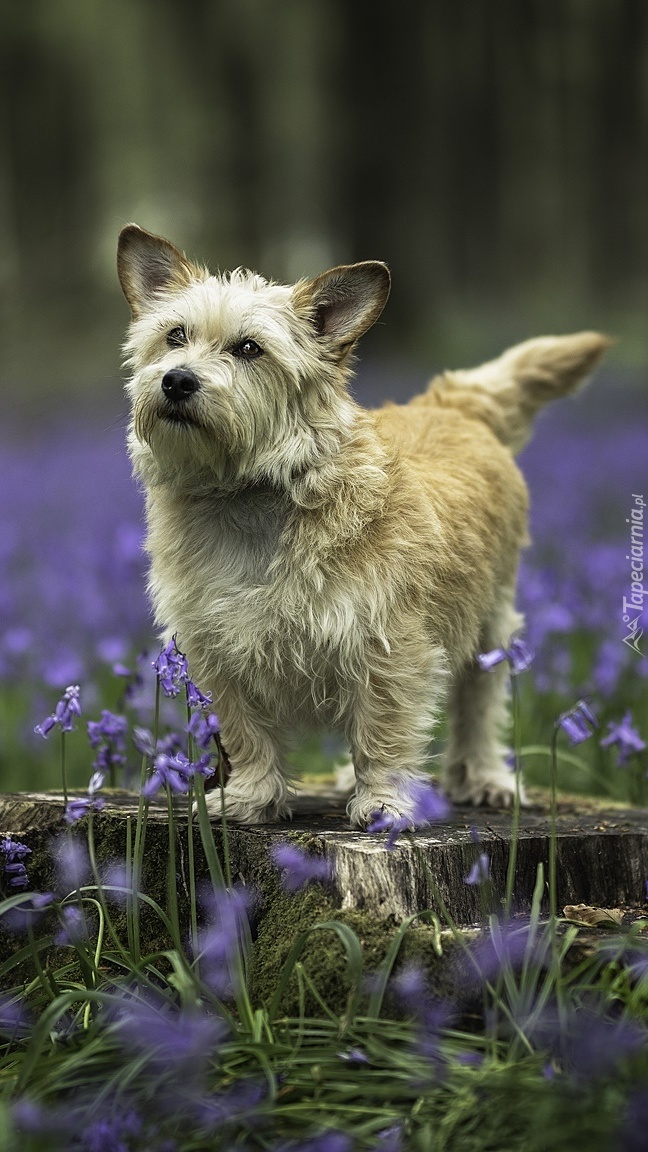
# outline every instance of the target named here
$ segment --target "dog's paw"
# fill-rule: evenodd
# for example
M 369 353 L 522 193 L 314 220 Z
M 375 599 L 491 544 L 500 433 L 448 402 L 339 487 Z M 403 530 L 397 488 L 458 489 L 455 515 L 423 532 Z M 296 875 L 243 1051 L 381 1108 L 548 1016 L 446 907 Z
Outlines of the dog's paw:
M 444 792 L 453 803 L 461 805 L 486 806 L 496 808 L 510 808 L 514 804 L 516 792 L 515 774 L 505 766 L 486 766 L 462 761 L 451 764 L 446 770 L 444 782 Z M 520 781 L 520 802 L 523 807 L 530 805 Z
M 291 816 L 291 811 L 284 797 L 276 799 L 266 804 L 254 803 L 248 795 L 237 794 L 235 790 L 230 785 L 224 790 L 225 804 L 225 815 L 228 822 L 246 825 L 253 825 L 274 823 Z M 211 819 L 220 818 L 222 814 L 221 793 L 220 789 L 214 789 L 206 794 L 206 804 Z M 194 803 L 194 815 L 197 809 Z
M 390 825 L 400 824 L 404 827 L 415 828 L 414 805 L 405 794 L 383 788 L 373 790 L 358 787 L 348 801 L 347 812 L 352 826 L 364 829 L 376 819 L 387 829 Z

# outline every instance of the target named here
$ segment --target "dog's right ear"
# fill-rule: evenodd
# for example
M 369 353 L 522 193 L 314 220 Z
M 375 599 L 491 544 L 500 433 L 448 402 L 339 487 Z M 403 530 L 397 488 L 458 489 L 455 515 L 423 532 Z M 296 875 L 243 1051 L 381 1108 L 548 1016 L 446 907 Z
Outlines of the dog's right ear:
M 168 241 L 141 228 L 135 224 L 128 224 L 119 234 L 117 264 L 118 274 L 122 289 L 131 309 L 132 315 L 136 318 L 154 303 L 158 294 L 168 288 L 180 288 L 188 286 L 200 273 L 187 259 L 184 254 Z

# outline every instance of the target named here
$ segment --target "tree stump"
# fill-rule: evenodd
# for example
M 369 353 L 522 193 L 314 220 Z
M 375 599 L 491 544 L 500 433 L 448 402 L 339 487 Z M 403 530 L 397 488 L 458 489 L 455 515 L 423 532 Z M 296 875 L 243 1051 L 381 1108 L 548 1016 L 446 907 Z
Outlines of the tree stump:
M 393 849 L 386 849 L 387 834 L 374 835 L 349 829 L 344 799 L 332 792 L 300 793 L 294 801 L 292 821 L 249 828 L 231 826 L 228 835 L 233 878 L 261 889 L 276 883 L 277 875 L 268 853 L 276 842 L 296 840 L 309 851 L 330 859 L 334 870 L 329 893 L 336 908 L 380 919 L 400 919 L 435 906 L 435 884 L 456 925 L 478 924 L 483 912 L 482 893 L 464 881 L 481 851 L 490 857 L 494 911 L 504 898 L 511 840 L 511 812 L 455 807 L 446 822 L 412 834 L 399 836 Z M 602 907 L 643 907 L 648 875 L 648 810 L 628 809 L 591 799 L 573 798 L 559 802 L 557 841 L 557 906 L 582 903 Z M 22 840 L 32 848 L 35 871 L 29 870 L 34 886 L 48 887 L 46 861 L 50 840 L 64 829 L 61 793 L 0 795 L 0 832 Z M 550 837 L 550 819 L 546 797 L 536 792 L 534 806 L 522 812 L 514 882 L 514 912 L 524 913 L 530 909 L 539 863 L 544 865 L 546 882 Z M 125 853 L 127 816 L 135 824 L 137 796 L 116 790 L 106 792 L 106 809 L 95 818 L 97 853 L 102 860 Z M 168 837 L 166 804 L 153 802 L 149 809 L 145 869 L 164 891 Z M 177 807 L 179 888 L 185 886 L 187 819 L 186 808 Z M 198 872 L 207 876 L 197 830 L 194 826 Z M 215 842 L 222 856 L 222 833 L 219 820 L 212 823 Z M 74 835 L 83 832 L 83 820 Z

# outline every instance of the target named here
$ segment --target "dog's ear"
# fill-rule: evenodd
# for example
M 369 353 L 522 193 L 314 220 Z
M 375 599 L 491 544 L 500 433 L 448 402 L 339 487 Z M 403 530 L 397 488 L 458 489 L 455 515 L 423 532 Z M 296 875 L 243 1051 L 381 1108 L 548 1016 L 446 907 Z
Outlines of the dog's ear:
M 122 289 L 135 318 L 153 304 L 158 293 L 168 288 L 180 288 L 188 286 L 200 273 L 175 246 L 165 239 L 149 232 L 134 224 L 128 224 L 119 234 L 117 261 L 118 274 Z
M 349 349 L 378 319 L 386 303 L 390 289 L 390 275 L 386 264 L 378 261 L 367 261 L 354 264 L 339 266 L 323 273 L 312 280 L 302 282 L 296 285 L 293 298 L 297 311 L 306 311 L 319 337 L 341 353 Z

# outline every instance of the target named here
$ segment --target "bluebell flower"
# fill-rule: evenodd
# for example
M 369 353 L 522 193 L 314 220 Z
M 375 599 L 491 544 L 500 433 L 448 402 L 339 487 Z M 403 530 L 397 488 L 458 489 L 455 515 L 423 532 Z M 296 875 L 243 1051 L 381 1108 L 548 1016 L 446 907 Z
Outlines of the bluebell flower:
M 90 744 L 97 752 L 93 767 L 98 771 L 108 774 L 126 765 L 126 738 L 128 723 L 126 717 L 114 714 L 108 710 L 103 710 L 101 721 L 89 721 L 87 727 Z
M 232 995 L 235 970 L 233 962 L 249 933 L 249 917 L 257 899 L 256 892 L 247 888 L 234 887 L 229 889 L 210 890 L 204 895 L 202 903 L 205 915 L 205 924 L 199 932 L 198 944 L 201 979 L 221 997 Z
M 218 734 L 220 730 L 220 724 L 217 716 L 213 713 L 195 711 L 186 727 L 186 729 L 193 738 L 196 744 L 206 750 Z
M 208 1013 L 203 1009 L 178 1009 L 160 996 L 126 993 L 121 997 L 115 997 L 111 1011 L 112 1029 L 117 1040 L 129 1053 L 139 1052 L 157 1072 L 172 1074 L 173 1078 L 185 1075 L 198 1080 L 206 1070 L 207 1062 L 218 1050 L 227 1033 L 227 1026 L 221 1017 Z
M 207 779 L 214 774 L 215 769 L 210 765 L 211 755 L 206 753 L 193 763 L 183 752 L 178 752 L 172 756 L 165 753 L 158 753 L 153 760 L 153 769 L 152 773 L 142 788 L 142 795 L 148 799 L 152 798 L 161 788 L 166 786 L 175 794 L 187 794 L 190 787 L 191 779 L 197 774 Z
M 406 783 L 403 789 L 412 814 L 399 817 L 383 810 L 372 813 L 366 831 L 370 833 L 389 831 L 386 847 L 391 850 L 396 842 L 398 835 L 403 831 L 424 827 L 447 818 L 451 810 L 449 802 L 431 783 L 416 779 Z
M 29 885 L 29 879 L 24 861 L 26 856 L 31 854 L 31 849 L 25 845 L 15 840 L 11 836 L 6 836 L 0 841 L 0 845 L 5 860 L 0 866 L 2 873 L 3 887 L 12 891 L 28 889 Z
M 270 851 L 271 858 L 275 865 L 283 870 L 282 883 L 283 888 L 289 892 L 296 892 L 313 880 L 324 881 L 330 879 L 332 867 L 329 861 L 321 857 L 312 856 L 296 845 L 285 842 L 273 846 Z
M 192 680 L 188 679 L 186 682 L 187 703 L 190 708 L 198 708 L 203 709 L 208 707 L 212 702 L 212 693 L 205 694 L 200 691 Z
M 50 731 L 57 725 L 62 732 L 74 731 L 74 718 L 81 716 L 80 693 L 79 685 L 70 685 L 65 691 L 62 698 L 57 703 L 54 713 L 49 716 L 40 724 L 33 729 L 37 734 L 47 737 Z
M 511 641 L 508 648 L 499 647 L 477 656 L 477 661 L 482 671 L 489 671 L 501 662 L 508 661 L 511 674 L 516 675 L 526 670 L 530 665 L 534 657 L 532 651 L 520 637 L 514 637 Z
M 167 696 L 174 697 L 178 695 L 181 685 L 189 682 L 189 671 L 186 656 L 178 650 L 175 634 L 170 642 L 160 652 L 153 664 L 160 685 Z
M 69 834 L 62 834 L 51 844 L 51 849 L 56 868 L 57 886 L 66 893 L 77 890 L 89 880 L 91 872 L 90 859 L 85 841 L 78 838 L 74 838 Z
M 142 1136 L 143 1132 L 142 1122 L 136 1113 L 131 1110 L 122 1115 L 99 1118 L 84 1124 L 81 1135 L 81 1147 L 84 1152 L 129 1152 L 133 1148 L 132 1139 Z
M 103 772 L 95 771 L 91 777 L 88 785 L 86 797 L 69 800 L 65 808 L 64 819 L 70 825 L 76 823 L 82 818 L 93 811 L 102 811 L 105 806 L 105 799 L 97 794 L 103 786 L 105 779 Z
M 632 713 L 628 710 L 620 722 L 609 722 L 607 735 L 600 740 L 600 746 L 605 747 L 617 747 L 618 765 L 624 767 L 628 765 L 631 755 L 646 750 L 646 743 L 632 723 Z
M 580 700 L 570 709 L 562 714 L 556 722 L 556 726 L 562 728 L 567 735 L 570 743 L 575 744 L 582 742 L 589 738 L 598 726 L 598 721 L 595 715 L 585 700 Z

